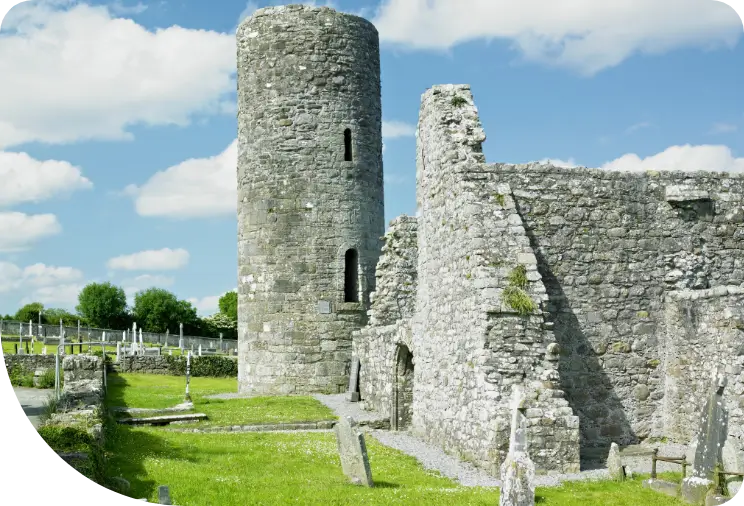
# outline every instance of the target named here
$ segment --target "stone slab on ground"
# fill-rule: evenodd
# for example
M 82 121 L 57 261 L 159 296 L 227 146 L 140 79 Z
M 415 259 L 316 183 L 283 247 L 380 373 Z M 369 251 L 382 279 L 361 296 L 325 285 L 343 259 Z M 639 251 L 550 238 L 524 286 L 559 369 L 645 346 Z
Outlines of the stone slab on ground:
M 678 483 L 668 482 L 669 481 L 654 479 L 656 480 L 649 479 L 643 481 L 642 486 L 645 488 L 649 488 L 658 492 L 663 493 L 672 497 L 678 497 L 679 495 L 680 486 Z
M 186 402 L 170 408 L 146 408 L 124 407 L 112 407 L 111 411 L 118 413 L 133 414 L 158 413 L 180 412 L 194 410 L 194 403 Z
M 127 418 L 118 420 L 118 424 L 137 425 L 165 425 L 176 422 L 191 422 L 205 420 L 208 418 L 206 414 L 200 413 L 194 414 L 176 415 L 156 416 L 158 417 Z

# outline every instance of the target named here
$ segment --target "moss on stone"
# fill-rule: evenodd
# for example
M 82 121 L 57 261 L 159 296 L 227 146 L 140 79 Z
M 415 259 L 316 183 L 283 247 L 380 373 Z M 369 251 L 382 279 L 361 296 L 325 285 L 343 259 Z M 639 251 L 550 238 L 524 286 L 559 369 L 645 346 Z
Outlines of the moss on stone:
M 463 105 L 467 104 L 467 100 L 461 96 L 455 95 L 451 100 L 451 105 L 455 107 L 460 107 Z
M 506 304 L 523 316 L 531 313 L 536 310 L 536 305 L 524 290 L 515 286 L 509 286 L 504 289 L 503 294 L 504 300 Z

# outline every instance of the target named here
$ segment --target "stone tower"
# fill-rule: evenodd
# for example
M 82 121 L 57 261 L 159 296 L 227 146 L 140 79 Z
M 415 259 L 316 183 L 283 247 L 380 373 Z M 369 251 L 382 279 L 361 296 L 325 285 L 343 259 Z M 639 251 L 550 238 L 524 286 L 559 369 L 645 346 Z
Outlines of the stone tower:
M 376 28 L 364 19 L 325 8 L 293 5 L 260 9 L 237 29 L 238 83 L 238 139 L 239 389 L 241 393 L 283 394 L 345 391 L 348 385 L 351 351 L 351 333 L 365 324 L 384 227 L 379 40 Z

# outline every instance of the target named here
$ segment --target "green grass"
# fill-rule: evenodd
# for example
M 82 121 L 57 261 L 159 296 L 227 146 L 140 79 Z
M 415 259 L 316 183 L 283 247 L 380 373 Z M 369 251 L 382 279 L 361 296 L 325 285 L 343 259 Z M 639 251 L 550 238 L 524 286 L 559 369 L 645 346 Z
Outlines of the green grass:
M 5 355 L 11 355 L 15 354 L 15 346 L 19 344 L 18 340 L 12 341 L 7 341 L 3 339 L 2 344 L 2 350 Z M 45 345 L 40 341 L 37 341 L 34 346 L 34 354 L 41 354 L 42 350 Z M 47 349 L 47 354 L 54 355 L 57 349 L 57 345 L 48 344 L 50 345 L 46 345 Z M 107 353 L 115 356 L 116 350 L 116 346 L 105 346 Z M 73 354 L 79 354 L 79 346 L 74 346 Z M 83 353 L 87 353 L 88 347 L 87 345 L 83 345 Z M 28 342 L 28 338 L 24 337 L 24 343 L 23 348 L 25 351 L 26 343 Z M 91 350 L 100 350 L 100 346 L 93 346 Z M 68 341 L 65 341 L 67 345 L 72 344 Z M 66 346 L 67 350 L 69 351 L 69 346 Z M 4 338 L 6 337 L 4 333 Z
M 330 433 L 267 433 L 189 434 L 166 432 L 161 429 L 119 426 L 113 429 L 108 441 L 110 455 L 108 475 L 125 477 L 133 486 L 128 495 L 135 498 L 145 497 L 154 502 L 158 485 L 169 485 L 173 503 L 185 506 L 208 505 L 233 506 L 280 504 L 327 505 L 363 504 L 368 505 L 406 504 L 486 505 L 498 504 L 498 488 L 464 488 L 435 472 L 423 469 L 415 459 L 382 445 L 369 435 L 366 439 L 375 487 L 371 489 L 352 485 L 342 473 L 334 435 Z M 551 506 L 598 505 L 631 506 L 679 506 L 678 500 L 641 488 L 641 477 L 621 483 L 605 482 L 568 483 L 556 488 L 537 488 L 537 504 Z
M 237 392 L 237 378 L 209 378 L 199 377 L 191 379 L 190 390 L 195 412 L 205 413 L 208 417 L 207 421 L 186 425 L 187 427 L 204 426 L 217 426 L 310 421 L 331 420 L 336 418 L 331 410 L 318 401 L 309 396 L 292 396 L 258 397 L 243 399 L 207 399 L 212 394 Z M 185 390 L 185 377 L 160 375 L 134 374 L 113 374 L 108 377 L 107 405 L 112 406 L 159 409 L 172 407 L 182 402 Z

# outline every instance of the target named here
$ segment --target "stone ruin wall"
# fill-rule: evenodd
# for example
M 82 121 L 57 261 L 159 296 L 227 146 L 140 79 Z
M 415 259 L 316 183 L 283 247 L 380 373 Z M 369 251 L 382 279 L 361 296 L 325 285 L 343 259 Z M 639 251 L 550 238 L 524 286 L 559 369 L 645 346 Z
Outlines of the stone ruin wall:
M 565 472 L 579 469 L 578 420 L 554 382 L 557 378 L 557 354 L 546 351 L 555 340 L 540 311 L 523 318 L 501 303 L 508 272 L 518 265 L 525 265 L 529 282 L 528 293 L 538 305 L 546 296 L 528 240 L 510 197 L 510 190 L 486 173 L 480 143 L 485 139 L 468 86 L 438 86 L 424 93 L 418 131 L 417 173 L 419 217 L 417 221 L 418 250 L 415 313 L 408 322 L 401 321 L 362 331 L 358 340 L 364 342 L 365 336 L 384 334 L 380 341 L 387 349 L 369 345 L 366 362 L 375 363 L 374 372 L 362 361 L 368 383 L 380 392 L 363 391 L 384 412 L 388 396 L 395 391 L 395 342 L 409 340 L 414 363 L 412 430 L 416 435 L 495 473 L 507 453 L 509 439 L 511 384 L 529 384 L 532 395 L 527 412 L 534 460 L 542 472 Z M 451 102 L 455 95 L 466 101 L 465 105 Z
M 724 465 L 727 471 L 744 472 L 744 288 L 737 286 L 720 286 L 709 290 L 669 292 L 666 299 L 664 325 L 667 337 L 663 360 L 666 379 L 662 415 L 665 435 L 673 440 L 684 442 L 692 441 L 700 423 L 700 414 L 709 396 L 712 372 L 718 369 L 726 380 L 723 397 L 728 418 L 727 428 L 728 440 L 723 449 Z
M 410 322 L 415 310 L 415 298 L 417 286 L 417 223 L 416 218 L 403 215 L 391 221 L 388 230 L 383 238 L 384 242 L 376 270 L 376 290 L 371 295 L 371 308 L 369 312 L 369 325 L 353 335 L 353 354 L 360 359 L 359 383 L 360 395 L 364 402 L 365 408 L 385 414 L 390 414 L 393 400 L 393 382 L 391 375 L 394 369 L 398 344 L 412 349 Z
M 632 173 L 583 168 L 569 169 L 535 164 L 523 165 L 494 164 L 489 166 L 498 179 L 511 184 L 516 204 L 538 258 L 539 268 L 548 292 L 550 312 L 558 342 L 563 350 L 559 364 L 562 382 L 581 421 L 583 447 L 607 447 L 611 441 L 627 445 L 648 437 L 666 437 L 664 420 L 672 415 L 664 410 L 665 353 L 673 338 L 664 332 L 664 299 L 671 290 L 698 289 L 740 284 L 744 281 L 742 177 L 710 172 L 658 172 Z

